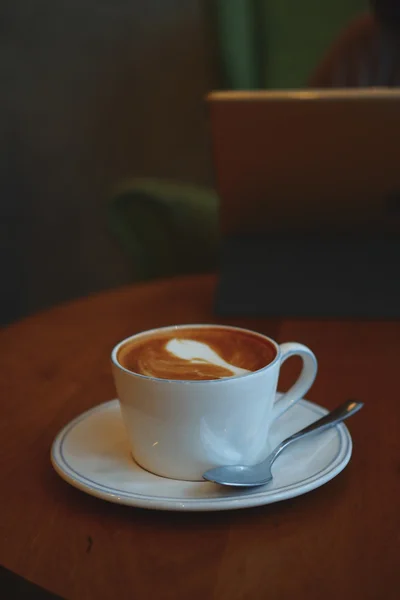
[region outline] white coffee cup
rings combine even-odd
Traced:
[[[157,329],[132,336],[116,345],[111,354],[113,374],[133,457],[138,464],[147,470],[163,477],[193,481],[202,480],[202,474],[212,467],[233,464],[254,464],[264,459],[271,449],[268,440],[268,432],[272,423],[300,400],[312,385],[317,373],[317,360],[312,351],[304,345],[294,342],[279,344],[266,336],[250,332],[270,342],[277,352],[273,361],[261,369],[241,376],[212,380],[191,381],[162,379],[135,373],[122,366],[118,360],[118,352],[123,345],[144,335],[173,332],[183,328],[216,327],[212,325],[185,325]],[[300,356],[303,362],[303,369],[295,384],[276,401],[276,395],[279,373],[282,363],[292,356]],[[247,331],[239,328],[217,325],[229,331]]]

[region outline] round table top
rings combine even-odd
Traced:
[[[0,563],[15,573],[67,599],[215,598],[232,600],[245,598],[370,599],[397,599],[400,586],[399,550],[400,536],[400,455],[398,374],[400,351],[400,322],[230,319],[230,323],[257,329],[281,342],[295,339],[311,347],[319,359],[319,377],[307,397],[330,409],[348,397],[365,401],[365,408],[348,423],[354,442],[353,456],[347,468],[335,479],[311,493],[284,502],[251,509],[214,513],[173,513],[149,511],[107,503],[74,489],[57,476],[50,463],[49,452],[54,436],[70,420],[84,410],[115,397],[109,361],[110,350],[117,341],[137,331],[169,324],[217,322],[212,310],[215,276],[193,276],[131,286],[90,297],[37,314],[1,331],[1,462],[2,484],[0,522]],[[293,365],[283,369],[280,386],[283,390],[294,375]]]

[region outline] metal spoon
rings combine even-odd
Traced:
[[[349,400],[344,403],[323,417],[289,437],[282,441],[265,460],[260,463],[249,466],[241,465],[223,466],[210,469],[203,474],[203,479],[222,485],[230,486],[247,487],[258,486],[263,485],[271,481],[273,477],[271,470],[272,465],[276,459],[285,448],[292,443],[315,432],[320,432],[328,429],[336,425],[357,412],[363,407],[363,402],[353,400]]]

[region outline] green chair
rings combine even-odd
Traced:
[[[215,266],[218,236],[217,225],[217,216],[218,198],[213,190],[199,187],[162,181],[141,179],[126,183],[116,191],[109,205],[109,222],[111,230],[123,246],[133,263],[135,278],[141,280],[190,273],[211,271]]]
[[[219,64],[220,88],[228,89],[293,88],[305,87],[308,77],[339,30],[355,15],[363,11],[369,5],[367,0],[269,0],[211,0],[205,6],[215,40],[216,58]],[[216,267],[218,197],[212,189],[203,188],[157,180],[133,180],[124,184],[113,194],[109,206],[109,220],[110,228],[132,260],[136,280],[211,270]]]

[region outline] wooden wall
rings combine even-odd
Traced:
[[[108,232],[104,211],[110,187],[125,177],[154,176],[210,184],[210,158],[203,95],[214,83],[207,24],[202,0],[3,0],[0,9],[0,223],[2,287],[1,320],[5,321],[67,299],[130,281],[132,268]]]

